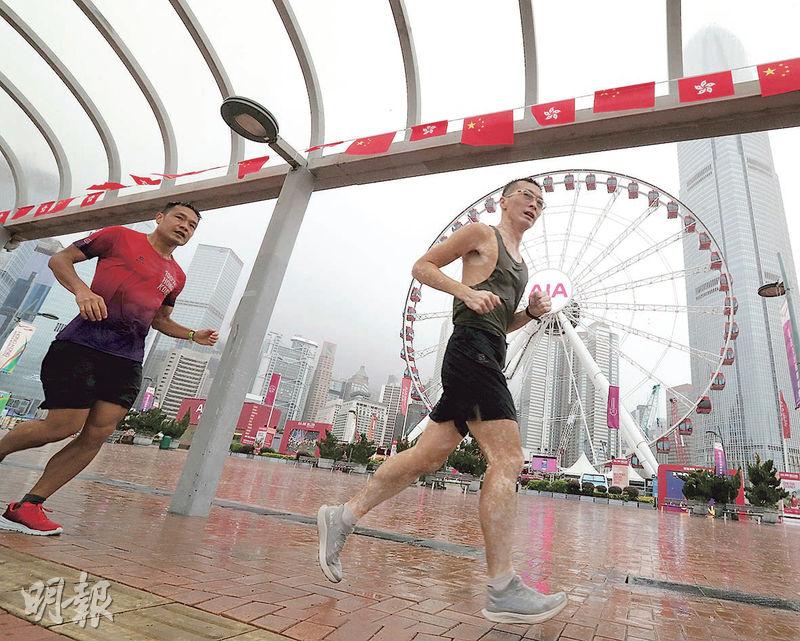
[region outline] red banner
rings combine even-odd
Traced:
[[[782,390],[779,393],[779,398],[780,414],[783,436],[784,439],[791,439],[791,425],[788,405],[785,400]]]
[[[604,90],[595,92],[593,109],[595,113],[651,108],[655,106],[655,82],[650,82]]]
[[[762,96],[767,96],[799,90],[800,90],[800,58],[780,61],[758,66],[758,74]]]
[[[400,403],[400,410],[404,417],[407,413],[410,391],[412,382],[410,377],[404,376],[402,380],[401,386]]]
[[[264,403],[267,405],[274,405],[281,380],[281,374],[277,373],[273,373],[271,376],[267,392],[265,396]]]
[[[512,145],[514,141],[514,131],[513,110],[504,111],[465,118],[462,131],[461,144],[472,146]]]
[[[270,157],[268,156],[259,157],[245,160],[238,162],[238,172],[237,176],[239,180],[250,174],[259,172]]]
[[[607,410],[607,424],[610,429],[619,429],[619,386],[609,386]]]
[[[368,155],[385,153],[390,147],[397,132],[391,132],[357,139],[347,147],[344,153],[348,155]]]
[[[435,122],[413,126],[409,140],[412,141],[417,141],[429,138],[441,136],[447,133],[448,123],[447,119]]]
[[[541,126],[547,126],[565,124],[574,122],[576,118],[575,113],[575,99],[569,99],[560,101],[535,105],[531,107],[531,112],[537,122]]]
[[[715,73],[679,79],[678,84],[680,102],[693,102],[735,95],[731,70],[718,73]]]

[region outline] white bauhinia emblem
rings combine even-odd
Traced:
[[[701,95],[706,93],[711,94],[713,93],[713,88],[716,83],[703,80],[699,85],[695,85],[694,87],[698,95]]]
[[[558,114],[562,111],[553,107],[552,107],[544,112],[545,120],[558,120]]]
[[[423,127],[422,131],[423,135],[430,135],[434,133],[436,129],[436,125],[428,125],[424,127]]]

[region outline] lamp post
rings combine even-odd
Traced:
[[[786,303],[791,331],[792,353],[792,360],[789,364],[793,388],[793,394],[795,394],[795,409],[797,409],[797,394],[794,388],[797,384],[799,372],[798,367],[798,351],[800,347],[800,341],[798,337],[798,329],[792,294],[793,289],[787,275],[783,258],[779,251],[777,254],[782,281],[764,284],[757,290],[760,297],[770,298],[782,296],[786,297]],[[782,450],[784,471],[789,471],[787,444],[782,429],[781,423],[779,421],[780,439]],[[781,411],[779,407],[779,416]]]
[[[222,118],[233,131],[250,140],[267,144],[291,166],[285,178],[243,295],[232,320],[230,332],[216,376],[169,508],[169,512],[191,516],[207,516],[218,485],[242,402],[252,382],[264,337],[316,181],[302,156],[278,136],[278,122],[269,111],[254,101],[236,96],[224,99],[221,109]]]

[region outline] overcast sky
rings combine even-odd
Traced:
[[[423,253],[443,225],[471,201],[516,176],[575,167],[592,167],[631,174],[678,194],[676,149],[673,144],[480,169],[322,192],[313,194],[269,329],[337,343],[335,375],[347,378],[364,363],[374,389],[404,368],[399,358],[401,315],[413,261]],[[423,121],[453,118],[523,105],[523,72],[517,0],[406,0],[420,64]],[[293,0],[293,5],[315,59],[325,98],[327,141],[400,129],[406,120],[402,63],[388,3],[360,0],[321,3],[316,0]],[[534,0],[541,101],[589,94],[596,89],[667,78],[663,2],[632,0],[610,2]],[[229,135],[218,115],[219,93],[167,1],[129,3],[99,0],[95,3],[131,46],[172,113],[179,143],[181,171],[226,163]],[[308,139],[308,103],[294,55],[271,3],[258,0],[189,2],[217,48],[237,92],[257,99],[277,113],[285,139],[303,149]],[[118,63],[108,62],[107,49],[71,3],[56,4],[41,0],[15,0],[8,3],[38,30],[92,92],[119,140],[126,172],[157,172],[164,157],[153,120],[143,99]],[[787,1],[706,1],[684,3],[684,43],[705,24],[716,23],[742,40],[751,64],[800,56],[796,33],[800,18],[800,3]],[[75,187],[103,179],[104,158],[99,146],[84,143],[96,135],[68,96],[60,107],[49,73],[6,24],[0,22],[0,54],[3,70],[34,100],[59,133],[74,162]],[[265,202],[208,212],[191,244],[176,254],[186,266],[198,242],[232,247],[247,266],[235,298],[239,297],[275,202]],[[2,133],[19,152],[23,166],[54,176],[52,158],[42,140],[5,96],[0,96],[0,119],[10,124]],[[782,183],[793,246],[797,251],[800,231],[792,210],[800,132],[794,129],[770,132],[776,168]],[[0,186],[10,183],[7,168],[0,162]],[[247,157],[264,153],[256,146],[247,144]]]

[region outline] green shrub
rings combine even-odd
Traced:
[[[749,502],[754,506],[760,507],[775,508],[780,500],[788,498],[790,494],[780,487],[780,481],[777,476],[772,458],[762,462],[757,453],[755,463],[748,465],[748,474],[751,485],[745,489],[745,494]]]
[[[738,493],[740,485],[741,471],[737,472],[735,476],[722,475],[718,476],[707,470],[697,470],[690,473],[677,474],[678,477],[684,480],[683,493],[688,500],[696,500],[704,503],[712,499],[718,504],[731,503]]]
[[[607,492],[611,495],[620,495],[624,492],[623,491],[621,487],[612,485]]]
[[[234,453],[251,454],[253,453],[254,447],[253,445],[243,445],[240,443],[231,443],[230,451]]]
[[[625,487],[623,491],[629,500],[635,500],[639,496],[639,492],[638,488],[629,485]]]
[[[603,496],[607,496],[607,491],[605,487],[603,486],[599,486],[601,487],[595,487],[594,492],[599,495]]]
[[[370,459],[375,453],[377,448],[375,446],[373,442],[368,440],[365,434],[359,434],[359,440],[354,443],[348,444],[347,449],[348,458],[353,463],[357,465],[367,465]]]
[[[639,496],[637,500],[638,502],[643,503],[653,504],[655,499],[651,496]]]
[[[190,418],[188,413],[184,418],[179,421],[173,420],[168,420],[163,423],[161,431],[165,436],[169,436],[174,439],[179,439],[188,427]]]
[[[487,463],[484,458],[476,441],[463,441],[455,451],[448,457],[446,466],[455,468],[458,472],[475,476],[480,476],[486,471]]]
[[[561,479],[553,481],[550,485],[550,491],[557,493],[569,493],[569,485],[566,480]]]
[[[528,489],[540,491],[551,491],[551,484],[547,480],[539,479],[532,480],[527,484]]]
[[[585,482],[581,484],[581,494],[587,496],[593,496],[595,489],[595,485],[589,482]]]
[[[320,458],[331,459],[335,461],[339,460],[344,457],[345,450],[344,446],[340,443],[338,438],[330,431],[326,433],[325,438],[319,440],[317,444],[318,444],[320,454]]]

